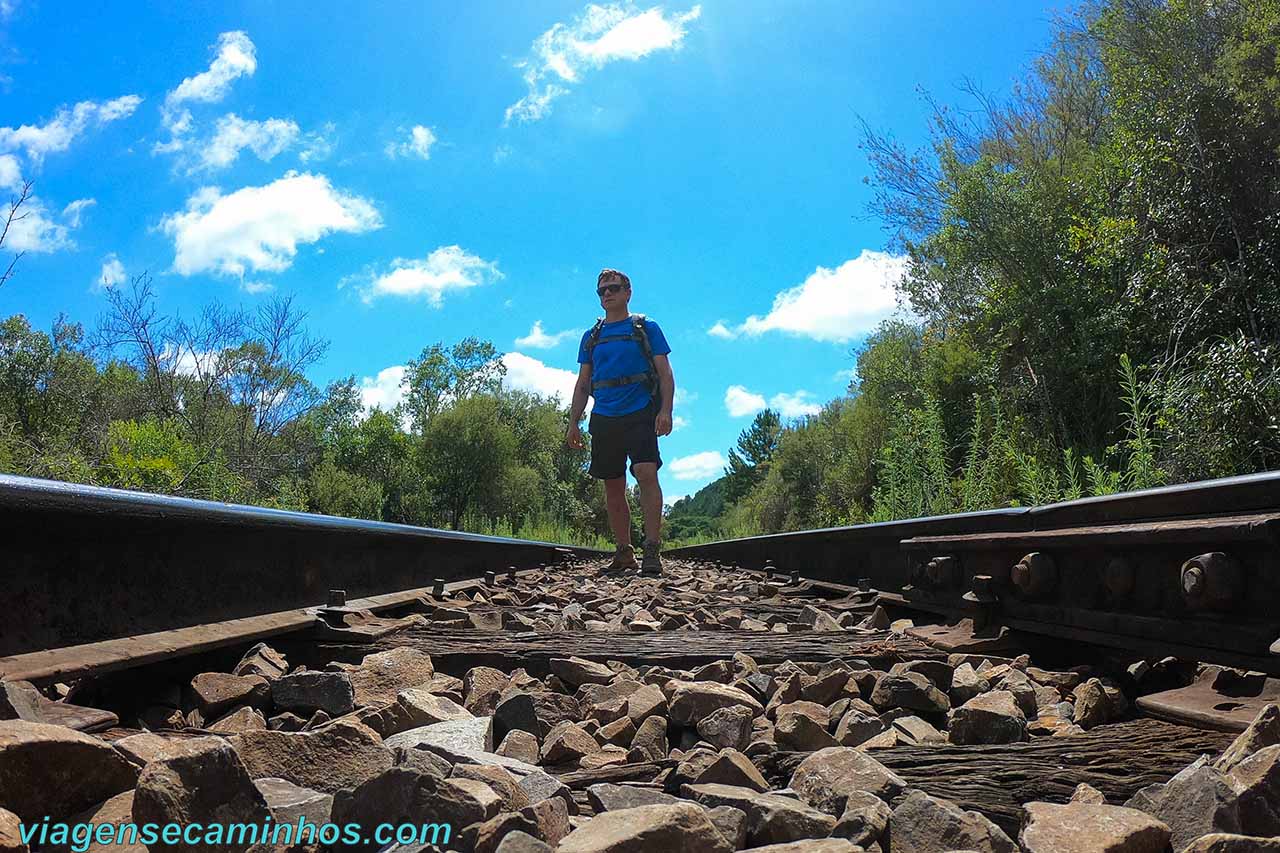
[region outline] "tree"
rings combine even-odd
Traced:
[[[408,363],[403,383],[405,390],[404,405],[414,430],[420,433],[424,431],[431,418],[451,403],[478,394],[494,394],[499,390],[506,369],[492,343],[469,337],[447,349],[439,342],[423,350],[418,359],[412,360]]]
[[[420,441],[418,452],[418,467],[432,503],[437,507],[450,527],[457,529],[468,509],[490,498],[503,481],[503,476],[515,457],[516,439],[510,428],[500,420],[497,402],[492,397],[472,396],[458,401],[448,409],[440,412],[429,421]]]
[[[3,225],[0,229],[0,250],[4,249],[6,242],[11,241],[11,230],[14,225],[28,216],[29,212],[19,212],[24,205],[30,200],[33,183],[29,181],[22,184],[16,197],[11,197]],[[0,286],[4,285],[12,276],[18,262],[26,252],[18,251],[0,273]]]
[[[731,502],[739,500],[764,479],[770,462],[782,435],[781,419],[776,411],[766,408],[756,414],[751,425],[739,435],[736,449],[729,449],[729,463],[725,471],[725,499]]]

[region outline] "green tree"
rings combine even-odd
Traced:
[[[451,407],[436,414],[427,425],[418,449],[418,468],[433,505],[438,508],[448,526],[458,529],[463,517],[472,506],[491,500],[515,457],[516,439],[511,429],[500,420],[498,403],[492,397],[472,396],[458,401]]]
[[[728,465],[725,471],[725,498],[730,501],[738,501],[764,479],[773,455],[777,448],[782,432],[781,419],[776,411],[766,408],[756,414],[751,425],[740,433],[736,447],[729,450]]]

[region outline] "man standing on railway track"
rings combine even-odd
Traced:
[[[661,574],[662,493],[657,473],[662,464],[657,438],[671,433],[674,380],[668,357],[670,348],[658,324],[642,315],[631,315],[628,306],[632,291],[629,277],[616,269],[603,269],[597,278],[597,294],[606,313],[582,337],[578,357],[580,368],[574,391],[566,440],[572,448],[581,449],[584,445],[579,425],[590,395],[596,399],[587,429],[592,438],[590,475],[604,481],[607,513],[618,546],[605,572],[619,572],[637,568],[631,537],[631,518],[626,493],[626,460],[631,459],[630,471],[639,485],[645,536],[641,569],[646,574]]]

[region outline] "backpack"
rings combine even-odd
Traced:
[[[601,337],[601,332],[604,321],[603,317],[598,318],[585,343],[586,351],[590,359],[596,345],[605,341],[633,340],[639,343],[649,367],[646,372],[592,382],[593,395],[597,389],[644,382],[656,406],[661,407],[661,391],[654,357],[645,328],[645,314],[633,314],[629,316],[632,327],[630,333],[625,335],[612,335]]]

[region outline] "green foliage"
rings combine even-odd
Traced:
[[[781,420],[777,412],[767,408],[756,414],[751,425],[739,435],[736,448],[729,449],[728,466],[725,471],[724,495],[726,500],[736,501],[751,491],[767,474],[770,461],[777,448],[782,431]]]
[[[331,459],[324,459],[311,473],[305,489],[308,510],[322,514],[378,520],[382,518],[383,496],[381,484],[370,480],[357,473],[338,467]]]

